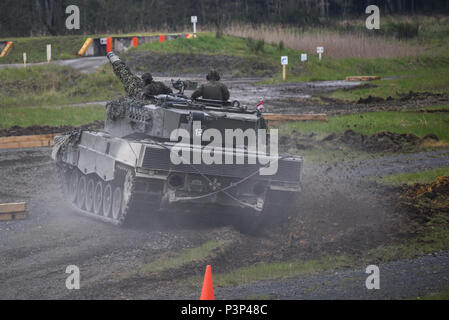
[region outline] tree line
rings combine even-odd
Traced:
[[[223,27],[229,24],[238,22],[256,24],[282,24],[296,26],[315,25],[324,24],[336,18],[350,18],[365,15],[365,8],[369,5],[378,5],[382,14],[408,14],[423,13],[428,14],[447,13],[449,9],[449,0],[181,0],[1,0],[0,5],[0,37],[76,34],[116,33],[153,30],[174,31],[190,28],[190,16],[194,15],[198,16],[198,23],[202,26],[213,27]],[[68,15],[65,10],[68,5],[77,5],[80,10],[80,30],[69,30],[64,26]]]

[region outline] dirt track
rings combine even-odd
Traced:
[[[238,227],[213,218],[191,215],[179,215],[173,218],[145,219],[137,225],[122,229],[79,215],[62,201],[53,164],[49,156],[50,148],[13,151],[1,151],[0,156],[0,198],[2,202],[24,200],[29,202],[30,220],[0,223],[0,299],[21,298],[45,299],[50,298],[138,298],[160,299],[195,298],[201,284],[182,283],[182,279],[202,274],[205,263],[212,263],[215,272],[225,272],[241,266],[248,266],[261,261],[280,261],[312,258],[324,253],[359,252],[388,241],[391,231],[386,222],[392,206],[385,191],[365,186],[365,190],[360,191],[360,181],[349,166],[336,168],[336,172],[348,171],[348,175],[322,174],[329,169],[306,163],[305,190],[298,201],[299,219],[293,220],[296,226],[270,228],[259,235],[251,235],[240,232]],[[181,267],[145,275],[131,273],[160,258],[166,253],[197,246],[211,240],[225,244],[221,248],[212,252],[205,260],[193,261]],[[288,288],[272,298],[352,298],[362,289],[351,291],[361,273],[349,271],[335,277],[349,277],[348,286],[333,286],[333,274],[302,278],[297,282],[301,288],[315,282],[326,294],[321,293],[304,295]],[[263,285],[264,290],[259,290],[260,284],[237,291],[222,289],[217,290],[217,298],[233,298],[275,292],[280,284],[276,282],[271,285]],[[80,267],[82,291],[68,291],[65,287],[65,268],[72,263]],[[425,277],[411,277],[417,286],[410,286],[407,294],[414,296],[425,294],[437,288],[433,281],[433,276]],[[413,157],[409,164],[413,171],[418,164],[425,168],[449,160],[448,152],[435,155]],[[447,265],[447,259],[424,260],[420,266],[424,271]],[[396,273],[402,270],[413,272],[416,263],[387,266]],[[392,298],[405,296],[381,290],[377,294],[363,298]],[[383,173],[385,165],[382,160],[369,165],[370,170],[377,167]],[[403,171],[408,170],[402,156],[398,156]],[[437,286],[449,284],[448,278],[441,278]],[[328,286],[319,285],[328,278]],[[388,165],[395,161],[392,156]]]

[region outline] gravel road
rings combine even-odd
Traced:
[[[108,62],[108,58],[102,56],[100,57],[89,57],[73,59],[61,60],[55,60],[50,63],[65,66],[69,66],[84,73],[90,73],[95,72],[96,69],[102,65]],[[22,64],[0,64],[0,69],[7,68],[22,68],[25,66]],[[28,63],[27,66],[46,65],[48,62],[41,62],[39,63]]]
[[[445,166],[449,166],[449,149],[443,149],[441,150],[407,154],[396,156],[387,156],[374,159],[362,160],[360,161],[347,163],[346,166],[353,168],[352,173],[354,175],[358,175],[362,177],[373,176],[380,176],[403,173],[434,169]]]
[[[449,286],[449,252],[442,252],[437,254],[429,255],[410,260],[403,260],[380,264],[378,265],[379,269],[380,289],[367,289],[365,283],[367,278],[370,274],[365,273],[366,267],[335,272],[329,272],[278,281],[260,281],[245,285],[229,288],[218,288],[215,292],[217,299],[232,299],[265,298],[285,300],[290,299],[322,299],[326,300],[341,299],[401,299],[416,298],[438,292]]]

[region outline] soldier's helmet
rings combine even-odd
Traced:
[[[210,81],[218,81],[220,80],[220,76],[218,72],[216,70],[212,69],[211,69],[206,77],[207,80]]]
[[[151,74],[149,73],[144,73],[141,78],[142,78],[143,82],[146,84],[148,84],[152,82],[153,80],[153,78]]]

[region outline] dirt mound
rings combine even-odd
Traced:
[[[44,134],[61,133],[71,131],[78,128],[85,129],[93,129],[91,130],[103,129],[104,123],[100,121],[95,121],[95,122],[77,127],[73,126],[37,126],[39,125],[27,127],[14,126],[7,129],[0,129],[0,137],[13,136],[33,135]]]
[[[369,136],[359,133],[357,133],[352,130],[348,130],[343,133],[332,133],[319,141],[314,133],[304,134],[293,131],[291,135],[287,136],[280,136],[279,141],[280,149],[286,152],[290,149],[305,150],[320,148],[335,150],[346,148],[350,148],[370,152],[387,152],[410,151],[415,149],[425,142],[435,142],[440,140],[435,134],[429,134],[421,138],[413,134],[401,134],[389,132],[382,132]]]
[[[151,70],[152,73],[160,74],[164,76],[178,76],[184,74],[206,74],[212,66],[223,75],[232,75],[233,77],[266,76],[271,75],[276,72],[278,67],[271,62],[251,57],[242,57],[223,55],[180,54],[173,54],[144,51],[139,51],[130,53],[124,57],[125,61],[133,70],[142,71]]]
[[[360,98],[357,102],[357,104],[375,104],[388,102],[393,101],[400,101],[405,102],[403,101],[420,100],[426,100],[431,99],[441,101],[447,101],[449,97],[447,94],[443,94],[427,92],[418,92],[408,91],[410,92],[405,94],[397,93],[398,98],[393,98],[390,96],[385,99],[380,97],[374,97],[370,95],[366,98]]]
[[[390,151],[394,152],[399,151],[405,151],[414,149],[424,142],[429,140],[438,141],[438,137],[434,134],[429,134],[422,138],[420,138],[413,134],[400,134],[386,131],[371,135],[370,137],[363,134],[354,132],[353,130],[348,130],[341,134],[331,134],[323,139],[322,142],[330,141],[343,143],[353,148],[369,152],[381,152]]]
[[[390,96],[385,99],[380,97],[377,97],[369,95],[367,98],[360,98],[357,102],[357,104],[363,104],[378,103],[382,103],[386,101],[390,101],[394,99]]]
[[[417,183],[405,190],[405,192],[401,195],[399,204],[400,208],[405,209],[409,217],[415,221],[426,222],[436,215],[442,213],[449,219],[449,176],[440,176],[433,182],[425,184],[421,184]]]
[[[409,93],[405,94],[396,93],[400,98],[398,99],[402,101],[413,100],[423,100],[431,98],[435,98],[446,99],[446,101],[448,97],[447,94],[442,94],[427,92],[417,92],[409,91]]]
[[[413,111],[415,113],[449,113],[449,109],[439,108],[437,109],[425,109]]]

